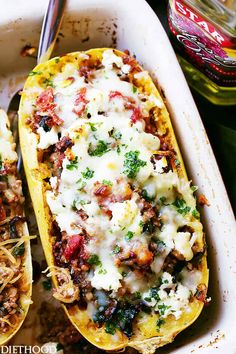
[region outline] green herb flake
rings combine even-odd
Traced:
[[[198,190],[198,186],[194,185],[192,186],[191,187],[192,192],[193,190],[193,193]]]
[[[112,186],[113,184],[111,181],[103,179],[102,184],[109,186]]]
[[[143,228],[144,224],[144,223],[141,219],[139,223],[140,228]]]
[[[55,57],[57,58],[53,58],[55,59],[55,63],[59,63],[60,61],[60,57]]]
[[[200,214],[198,210],[196,209],[195,208],[192,212],[192,216],[197,219],[200,219]]]
[[[157,301],[161,300],[160,299],[160,298],[158,293],[159,289],[155,287],[150,289],[150,294],[151,298],[155,299]]]
[[[77,205],[77,200],[75,200],[77,199],[73,200],[72,206],[72,210],[75,211],[77,210],[76,203]]]
[[[99,140],[96,146],[97,147],[93,147],[92,143],[89,144],[88,154],[91,156],[99,156],[99,157],[103,155],[109,151],[110,151],[109,144],[101,140]]]
[[[164,312],[172,307],[164,304],[160,304],[159,306],[158,304],[158,310],[161,316],[162,316],[166,313]]]
[[[125,234],[125,238],[128,242],[129,241],[133,238],[134,234],[132,231],[128,231],[126,235]]]
[[[52,289],[52,284],[50,279],[46,279],[48,280],[44,280],[42,283],[44,289],[48,291]]]
[[[147,163],[144,161],[139,159],[138,157],[140,153],[140,152],[136,150],[137,151],[131,151],[126,153],[125,156],[124,166],[125,168],[123,172],[128,176],[128,178],[134,179],[137,175],[141,167],[144,167]]]
[[[29,74],[29,76],[41,75],[43,73],[40,71],[31,71]]]
[[[121,247],[118,245],[117,244],[113,250],[113,254],[117,254],[121,251]]]
[[[134,86],[134,84],[132,89],[133,93],[136,93],[137,91],[137,87]]]
[[[162,205],[167,205],[165,204],[167,199],[165,196],[164,196],[163,196],[159,198],[159,204]]]
[[[173,205],[177,208],[177,212],[183,215],[184,216],[192,209],[188,206],[186,206],[186,203],[184,199],[182,199],[176,198],[176,200],[171,204]]]
[[[88,264],[93,265],[101,265],[101,262],[98,255],[94,254],[90,255],[90,256],[88,260],[87,259]]]
[[[180,162],[177,158],[176,160],[175,158],[174,163],[176,167],[180,166]]]
[[[103,268],[101,268],[98,272],[98,274],[103,274],[103,275],[107,274],[107,270]]]
[[[140,300],[142,298],[141,293],[137,291],[137,292],[134,293],[134,299],[136,300]]]
[[[24,255],[25,251],[25,247],[23,242],[20,246],[15,246],[13,249],[12,254],[15,258],[16,257]]]
[[[121,150],[119,144],[117,147],[117,151],[116,149],[118,155],[119,153],[120,155]]]
[[[2,169],[3,162],[2,159],[2,155],[0,153],[0,169]]]
[[[157,331],[160,331],[161,326],[165,324],[165,320],[163,318],[159,318],[157,321],[156,326],[157,324]]]
[[[118,131],[113,131],[112,135],[111,136],[116,140],[120,140],[122,137],[122,133]]]
[[[77,181],[76,182],[76,183],[78,186],[77,190],[80,191],[84,188],[86,187],[87,183],[86,182],[81,179],[83,178],[81,178]]]
[[[116,324],[112,322],[106,322],[105,326],[105,330],[107,334],[108,333],[112,335],[114,335],[116,332]]]
[[[101,122],[93,123],[89,122],[85,123],[88,124],[93,132],[97,131],[97,127],[96,126],[100,127],[103,123]]]
[[[87,166],[86,169],[84,172],[81,172],[82,176],[86,179],[91,179],[94,175],[94,171],[89,169]]]
[[[45,78],[43,81],[43,83],[46,87],[50,87],[55,88],[55,86],[52,80],[52,79]]]
[[[141,195],[146,201],[151,202],[154,200],[154,197],[149,196],[147,190],[145,189],[143,189],[141,193]]]
[[[66,165],[66,169],[71,170],[78,169],[78,156],[76,156],[74,160],[71,160],[69,164]]]

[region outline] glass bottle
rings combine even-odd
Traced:
[[[236,0],[169,0],[168,15],[168,19],[174,46],[175,46],[180,63],[191,86],[213,103],[221,105],[229,105],[236,104]]]

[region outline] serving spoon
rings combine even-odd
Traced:
[[[65,7],[66,0],[49,0],[48,6],[44,16],[41,32],[38,50],[37,60],[37,64],[47,61],[50,57],[54,48],[60,27],[61,27],[62,19]],[[11,129],[12,127],[13,134],[17,148],[18,159],[17,166],[17,170],[20,171],[22,164],[22,158],[20,148],[18,130],[18,111],[20,100],[20,90],[15,93],[10,102],[8,108],[7,113],[17,112],[13,116],[11,123],[12,123]]]

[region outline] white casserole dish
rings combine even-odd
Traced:
[[[166,354],[213,353],[213,349],[217,348],[219,353],[236,354],[236,339],[234,326],[236,315],[236,271],[235,222],[229,200],[210,145],[197,110],[186,82],[168,39],[155,14],[144,0],[69,0],[55,55],[78,50],[83,50],[96,47],[116,47],[121,50],[128,49],[137,56],[137,60],[150,72],[154,80],[158,81],[158,86],[163,90],[178,140],[182,152],[189,177],[199,186],[200,192],[206,196],[210,203],[210,207],[205,207],[202,211],[208,246],[210,277],[209,295],[212,301],[199,318],[192,326],[177,337],[174,343],[159,350],[158,353]],[[34,59],[20,57],[20,51],[25,44],[37,45],[44,11],[48,0],[34,2],[27,0],[7,1],[0,0],[1,9],[0,26],[0,106],[6,109],[11,97],[22,86],[27,73],[33,68],[36,63]]]

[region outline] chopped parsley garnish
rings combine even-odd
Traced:
[[[78,184],[78,186],[77,190],[80,191],[81,190],[87,185],[85,181],[81,180],[83,179],[81,177],[77,182],[76,180],[76,184]]]
[[[103,268],[100,268],[99,272],[98,270],[98,274],[103,274],[103,275],[107,274],[107,270]]]
[[[159,318],[157,321],[156,326],[157,324],[157,331],[160,331],[160,327],[165,324],[165,320],[163,318]]]
[[[164,304],[160,304],[159,306],[158,304],[158,310],[161,316],[163,316],[164,315],[166,310],[172,307]]]
[[[56,63],[59,63],[60,61],[60,57],[55,57],[57,58],[54,58]]]
[[[120,154],[121,150],[119,144],[117,147],[117,154]]]
[[[44,280],[42,283],[44,289],[48,291],[52,289],[52,284],[50,279],[46,279],[48,280]]]
[[[89,169],[87,166],[86,169],[84,172],[81,172],[82,176],[86,179],[91,179],[94,175],[94,171]]]
[[[106,334],[107,333],[114,335],[116,331],[116,326],[117,328],[116,324],[113,324],[115,323],[108,321],[110,322],[106,322],[105,327]]]
[[[2,169],[3,162],[2,159],[2,155],[0,153],[0,169]]]
[[[198,190],[198,186],[193,185],[192,187],[191,185],[191,190],[194,192]]]
[[[158,293],[159,289],[157,288],[151,288],[150,290],[150,294],[151,298],[153,298],[158,301],[160,300],[159,294]]]
[[[140,169],[140,167],[144,167],[147,163],[144,161],[139,159],[138,157],[140,153],[140,152],[136,150],[137,151],[131,151],[126,153],[125,155],[124,168],[125,166],[124,172],[128,177],[132,179],[135,178]]]
[[[91,131],[94,131],[92,132],[97,131],[96,125],[97,127],[98,125],[98,127],[102,125],[104,123],[100,122],[94,123],[89,122],[85,124],[89,124],[89,125],[91,129]]]
[[[109,186],[112,186],[113,184],[111,181],[107,180],[104,179],[102,182],[102,184]]]
[[[159,198],[159,204],[163,205],[167,205],[165,204],[167,199],[165,196],[164,196],[163,196]]]
[[[89,124],[91,129],[93,132],[98,130],[97,129],[95,126],[97,124],[93,123],[87,123]]]
[[[91,156],[99,156],[99,157],[103,155],[107,152],[110,151],[109,144],[101,140],[100,139],[95,147],[94,147],[91,142],[89,145],[88,154]]]
[[[144,223],[141,219],[139,223],[140,228],[143,228],[144,224]]]
[[[134,296],[134,300],[138,300],[142,298],[141,293],[137,291],[132,295]]]
[[[137,92],[137,86],[136,88],[133,84],[133,90],[132,88],[134,94],[135,93]]]
[[[186,205],[186,203],[184,199],[180,199],[178,198],[171,204],[173,205],[177,208],[177,212],[183,215],[184,217],[191,209],[190,207]]]
[[[125,234],[125,238],[128,242],[129,241],[133,238],[134,234],[132,231],[128,231],[126,235]]]
[[[117,245],[116,245],[114,249],[113,250],[113,254],[117,254],[121,251],[121,247]]]
[[[122,133],[118,131],[113,131],[112,135],[111,136],[116,140],[117,140],[121,139],[122,135]]]
[[[56,86],[52,83],[54,82],[50,79],[46,78],[43,80],[43,84],[47,87],[49,87],[49,86],[54,88]]]
[[[90,255],[90,256],[88,260],[87,259],[88,264],[93,265],[101,265],[101,262],[98,255],[94,254]]]
[[[180,166],[180,162],[177,158],[176,160],[175,158],[174,163],[176,167],[179,166]]]
[[[40,71],[31,71],[29,74],[29,76],[41,75],[43,73]]]
[[[20,246],[16,246],[13,248],[12,255],[16,257],[21,256],[24,254],[25,250],[25,247],[23,242]]]
[[[142,197],[147,201],[150,202],[154,200],[154,197],[149,196],[147,190],[145,189],[143,189],[141,193]]]
[[[78,169],[78,156],[76,156],[74,160],[71,160],[69,164],[66,165],[66,167],[69,171],[70,170]]]
[[[77,209],[76,203],[77,205],[77,200],[75,200],[77,199],[73,200],[72,206],[72,210],[76,211]]]
[[[200,219],[200,214],[198,210],[196,209],[195,208],[192,212],[192,216],[197,219]]]

